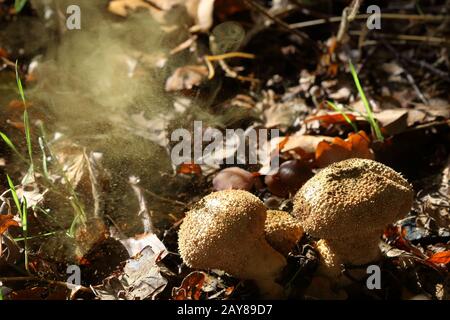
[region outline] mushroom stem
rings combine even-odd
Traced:
[[[342,238],[338,240],[327,239],[325,241],[332,251],[339,256],[344,264],[362,265],[379,260],[381,256],[378,244],[380,241],[380,232],[375,232],[365,235],[356,235],[346,238]]]
[[[356,266],[378,261],[381,257],[381,253],[378,246],[381,232],[375,231],[369,234],[363,235],[354,235],[349,237],[338,239],[322,239],[317,242],[316,247],[320,255],[323,262],[320,267],[319,272],[330,277],[337,277],[341,276],[341,265]],[[356,278],[360,278],[355,272],[351,272],[353,277],[354,273]],[[361,273],[361,277],[365,276],[365,272]]]
[[[259,287],[261,297],[268,299],[279,299],[284,297],[284,291],[282,286],[275,282],[275,281],[280,275],[287,263],[285,258],[268,244],[265,240],[261,239],[259,245],[254,247],[259,254],[252,256],[248,263],[247,267],[251,270],[251,274],[246,278],[253,280]]]

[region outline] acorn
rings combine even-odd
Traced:
[[[214,177],[213,182],[213,188],[215,191],[228,190],[232,189],[235,190],[243,190],[250,191],[256,183],[257,176],[248,171],[245,170],[238,167],[230,167],[222,170]]]
[[[265,177],[265,182],[267,186],[269,191],[273,194],[280,197],[288,197],[296,193],[303,185],[307,181],[314,175],[311,169],[307,164],[300,160],[290,160],[281,164],[277,172],[273,175],[269,175]]]

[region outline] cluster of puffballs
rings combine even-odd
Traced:
[[[397,172],[383,164],[372,160],[354,158],[335,163],[323,169],[305,183],[294,196],[292,213],[267,209],[259,198],[245,190],[224,190],[211,193],[199,201],[187,214],[180,227],[178,244],[181,257],[187,266],[198,269],[220,269],[237,278],[245,280],[253,280],[260,290],[262,296],[268,298],[284,298],[284,288],[276,282],[287,263],[286,257],[302,237],[305,232],[315,239],[315,245],[320,261],[317,273],[335,283],[345,283],[345,277],[341,271],[341,265],[363,265],[378,261],[381,257],[379,241],[385,227],[406,215],[411,210],[413,199],[413,191],[411,185]]]

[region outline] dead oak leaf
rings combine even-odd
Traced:
[[[264,125],[267,128],[274,128],[276,127],[285,130],[294,124],[301,114],[306,112],[307,108],[305,102],[301,99],[296,99],[293,101],[282,103],[277,103],[273,102],[273,101],[266,106],[262,107],[258,103],[257,108],[262,109]]]
[[[177,174],[191,174],[200,175],[202,174],[202,170],[200,166],[198,164],[192,163],[182,163],[177,169]]]
[[[208,76],[208,70],[206,66],[200,65],[189,65],[177,68],[171,76],[167,80],[165,86],[165,90],[169,92],[174,91],[185,90],[185,89],[189,90],[196,86],[200,85],[203,80]]]
[[[450,262],[450,250],[448,251],[438,252],[427,259],[427,261],[436,264],[449,264]]]
[[[7,58],[8,58],[8,54],[9,55],[6,49],[0,47],[0,57]]]
[[[14,221],[14,217],[12,214],[9,214],[5,215],[0,215],[0,235],[1,235],[8,230],[9,227],[16,226],[17,226],[18,228],[19,224],[15,219]]]
[[[203,286],[205,282],[207,275],[203,272],[198,271],[194,271],[185,277],[182,282],[180,287],[174,287],[172,291],[172,299],[177,300],[199,300],[201,295]]]
[[[325,167],[333,163],[352,158],[374,159],[373,151],[370,148],[370,139],[363,130],[357,133],[350,133],[347,139],[344,140],[338,137],[334,138],[332,142],[321,141],[317,146],[315,154],[316,165],[321,168]]]
[[[343,114],[339,113],[327,113],[327,114],[309,117],[310,118],[305,119],[305,123],[306,123],[317,120],[321,122],[321,124],[327,126],[331,124],[342,124],[347,123],[347,121],[346,116],[350,121],[355,122],[357,119],[355,115],[351,113],[346,113],[345,116]]]
[[[103,280],[102,284],[91,288],[96,296],[102,300],[137,300],[150,299],[154,300],[158,294],[162,292],[166,286],[168,282],[161,274],[161,269],[158,263],[167,251],[155,251],[148,245],[137,255],[127,260],[123,266],[122,270],[115,271],[110,276]]]
[[[326,136],[320,136],[306,135],[298,133],[285,137],[279,137],[275,138],[270,141],[274,146],[278,148],[281,153],[292,151],[301,150],[306,154],[314,154],[317,147],[320,142],[325,141],[332,142],[333,138]]]

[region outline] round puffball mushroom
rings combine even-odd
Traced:
[[[225,190],[212,193],[203,198],[186,216],[180,228],[178,242],[180,255],[185,263],[191,268],[206,269],[220,269],[240,279],[254,280],[259,287],[263,296],[269,298],[278,298],[283,296],[283,288],[274,281],[279,275],[286,264],[286,259],[266,242],[264,229],[266,217],[266,209],[261,200],[247,191],[239,190]]]
[[[361,265],[373,262],[380,258],[380,253],[378,245],[385,226],[399,219],[408,213],[412,206],[413,192],[411,185],[397,172],[383,164],[368,159],[348,159],[331,165],[322,170],[306,183],[294,197],[294,216],[298,217],[304,230],[311,235],[321,239],[316,246],[322,258],[321,272],[337,278],[340,274],[340,264]]]
[[[267,210],[267,217],[265,223],[265,236],[268,243],[279,252],[286,256],[294,247],[301,238],[304,232],[298,220],[294,218],[287,212],[275,210]]]

